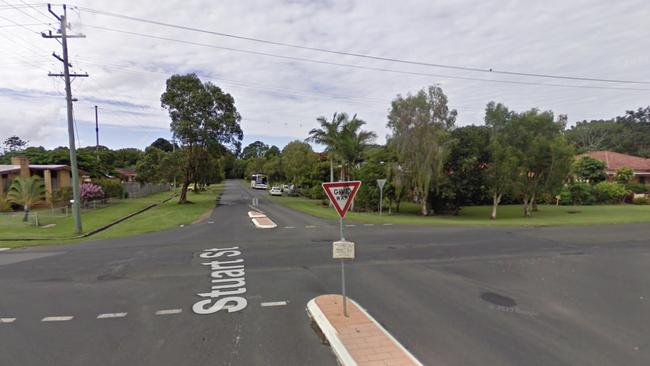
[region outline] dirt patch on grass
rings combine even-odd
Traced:
[[[192,222],[193,226],[194,224],[198,224],[205,223],[210,217],[214,209],[215,208],[212,208],[204,213],[194,221]]]

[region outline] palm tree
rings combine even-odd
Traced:
[[[7,199],[11,202],[23,206],[24,210],[24,215],[23,222],[27,222],[30,207],[35,203],[41,201],[45,198],[45,186],[43,180],[38,176],[33,176],[28,178],[22,177],[18,177],[12,182],[7,195]]]
[[[352,167],[358,165],[362,160],[364,152],[370,143],[377,137],[375,133],[370,131],[361,130],[361,127],[367,123],[354,115],[352,119],[344,123],[341,129],[339,141],[338,151],[343,163],[342,179],[345,180],[346,172],[350,172]]]
[[[330,181],[334,180],[333,160],[338,154],[338,148],[342,125],[348,121],[348,117],[346,113],[334,113],[330,122],[323,116],[317,118],[317,122],[320,124],[320,128],[312,129],[309,133],[309,137],[305,140],[324,145],[326,146],[325,151],[327,152],[330,163]]]

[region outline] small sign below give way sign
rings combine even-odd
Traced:
[[[343,182],[339,182],[323,183],[322,185],[327,195],[341,218],[344,218],[352,203],[359,189],[361,182],[359,181],[345,181]]]

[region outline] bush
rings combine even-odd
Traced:
[[[594,185],[594,195],[598,203],[622,203],[624,199],[627,195],[627,191],[624,185],[618,183],[602,182]]]
[[[650,192],[650,186],[644,184],[638,183],[630,183],[625,185],[627,190],[637,194],[646,193]]]
[[[620,184],[627,184],[633,179],[634,175],[634,170],[631,168],[627,167],[623,167],[618,170],[614,178],[615,182],[616,182]]]
[[[124,191],[122,186],[120,182],[113,180],[105,179],[101,179],[94,182],[101,187],[103,191],[106,198],[122,198],[124,195]]]
[[[303,191],[305,195],[309,198],[322,200],[322,199],[326,198],[325,192],[320,184],[316,185],[315,185],[310,188]]]
[[[573,204],[573,200],[572,197],[571,192],[568,187],[564,187],[560,192],[559,197],[560,195],[560,204],[563,205],[569,205]]]
[[[592,187],[589,183],[583,182],[576,182],[569,185],[568,189],[570,193],[571,199],[572,204],[586,205],[590,205],[594,203],[594,197],[592,193]]]
[[[641,205],[646,205],[650,204],[650,200],[646,197],[638,197],[640,198],[635,198],[633,201],[634,204]]]
[[[83,183],[81,186],[81,190],[80,195],[82,201],[87,201],[104,198],[104,193],[101,187],[95,184],[91,183]]]
[[[73,192],[72,187],[66,186],[68,187],[62,187],[53,191],[52,196],[52,203],[55,205],[68,205],[70,201],[73,197]]]
[[[11,201],[10,203],[5,195],[1,195],[3,196],[0,196],[0,212],[4,212],[11,211],[12,209]]]

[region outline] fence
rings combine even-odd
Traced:
[[[42,226],[55,223],[60,219],[70,216],[71,210],[67,207],[61,207],[57,208],[50,208],[38,209],[30,211],[27,224],[31,226]],[[0,230],[15,228],[18,225],[23,225],[24,211],[17,211],[13,212],[4,212],[0,213]]]
[[[156,184],[152,183],[147,183],[141,184],[137,182],[123,182],[122,187],[128,198],[137,198],[145,196],[150,194],[162,192],[171,190],[170,185],[165,183]]]

